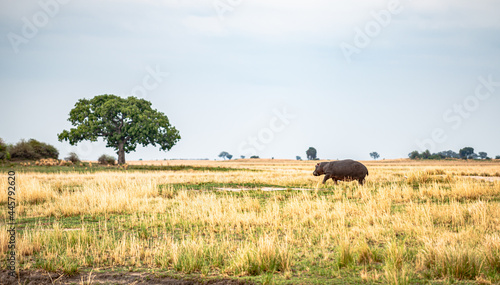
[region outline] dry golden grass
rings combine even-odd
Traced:
[[[17,242],[20,263],[23,268],[39,267],[48,270],[61,270],[70,273],[85,267],[144,267],[168,269],[188,274],[193,272],[204,275],[254,276],[278,272],[278,278],[310,278],[304,282],[333,279],[345,274],[355,282],[380,282],[405,285],[413,280],[481,280],[485,282],[500,282],[500,181],[486,181],[473,179],[466,176],[482,174],[493,176],[500,172],[500,164],[496,162],[469,162],[453,161],[429,162],[401,160],[366,162],[370,172],[366,185],[362,187],[353,182],[323,187],[318,184],[322,179],[311,175],[315,162],[272,160],[240,160],[227,162],[197,161],[168,161],[171,166],[175,164],[257,169],[262,171],[189,171],[99,172],[91,174],[63,174],[17,173],[18,220],[25,221]],[[206,184],[255,185],[255,191],[234,193],[215,191]],[[258,191],[261,184],[303,188],[312,190],[266,192]],[[0,227],[0,259],[5,259],[7,236],[5,226]],[[7,180],[5,174],[0,179],[0,189],[7,189]],[[6,207],[7,196],[4,190],[0,195],[0,202]],[[8,214],[2,210],[0,218],[5,222]]]

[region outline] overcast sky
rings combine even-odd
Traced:
[[[223,150],[236,156],[254,154],[263,157],[287,158],[304,157],[308,146],[316,147],[319,158],[338,159],[342,158],[369,159],[369,152],[376,151],[384,158],[405,158],[410,151],[429,149],[433,152],[470,146],[491,156],[500,155],[500,30],[500,1],[434,0],[411,1],[245,0],[122,0],[118,1],[46,0],[34,1],[0,0],[0,137],[11,144],[31,137],[58,147],[61,157],[74,150],[84,159],[96,159],[102,153],[115,154],[102,143],[82,143],[75,147],[57,141],[57,134],[71,127],[67,115],[78,99],[104,94],[142,97],[152,102],[154,108],[166,114],[183,138],[168,152],[161,152],[155,147],[139,148],[126,159],[215,158]]]

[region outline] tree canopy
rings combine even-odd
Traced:
[[[125,164],[125,154],[135,150],[138,144],[145,146],[150,145],[154,146],[158,145],[162,151],[170,150],[180,139],[178,130],[171,126],[167,116],[151,107],[151,103],[146,100],[133,97],[124,98],[113,95],[106,94],[93,97],[92,99],[79,99],[74,108],[70,111],[68,120],[75,127],[68,130],[64,130],[58,136],[59,141],[68,141],[72,146],[84,140],[95,141],[101,136],[107,143],[106,147],[112,147],[117,151],[119,164]]]
[[[479,155],[475,153],[473,147],[465,147],[459,150],[459,154],[451,150],[445,151],[441,151],[437,153],[433,153],[431,154],[429,150],[427,150],[421,153],[415,150],[408,154],[410,159],[446,159],[451,158],[455,159],[459,158],[466,159],[492,159],[488,157],[486,152],[479,152]]]
[[[381,156],[377,153],[379,152],[371,152],[370,155],[374,160],[375,158],[375,160],[379,158]]]
[[[232,155],[225,151],[222,151],[218,156],[224,159],[224,161],[227,157],[229,160],[232,159],[233,155]]]
[[[464,159],[468,159],[473,158],[474,152],[474,148],[470,147],[465,147],[461,149],[460,149],[459,153],[460,157]]]
[[[309,148],[306,152],[307,158],[310,160],[312,160],[316,159],[317,152],[315,148],[313,147],[309,147]]]
[[[478,154],[481,159],[489,159],[487,153],[485,152],[479,152]]]

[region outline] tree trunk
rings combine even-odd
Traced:
[[[118,153],[117,151],[118,157],[118,164],[120,165],[125,164],[125,155],[124,146],[124,142],[120,142],[118,146]]]

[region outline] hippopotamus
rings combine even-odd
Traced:
[[[315,170],[313,173],[314,176],[319,176],[324,174],[325,176],[322,183],[325,184],[326,181],[331,178],[336,185],[338,180],[345,181],[350,181],[357,180],[361,186],[363,185],[365,177],[368,175],[368,170],[365,165],[359,162],[349,159],[344,160],[325,162],[317,163]]]

